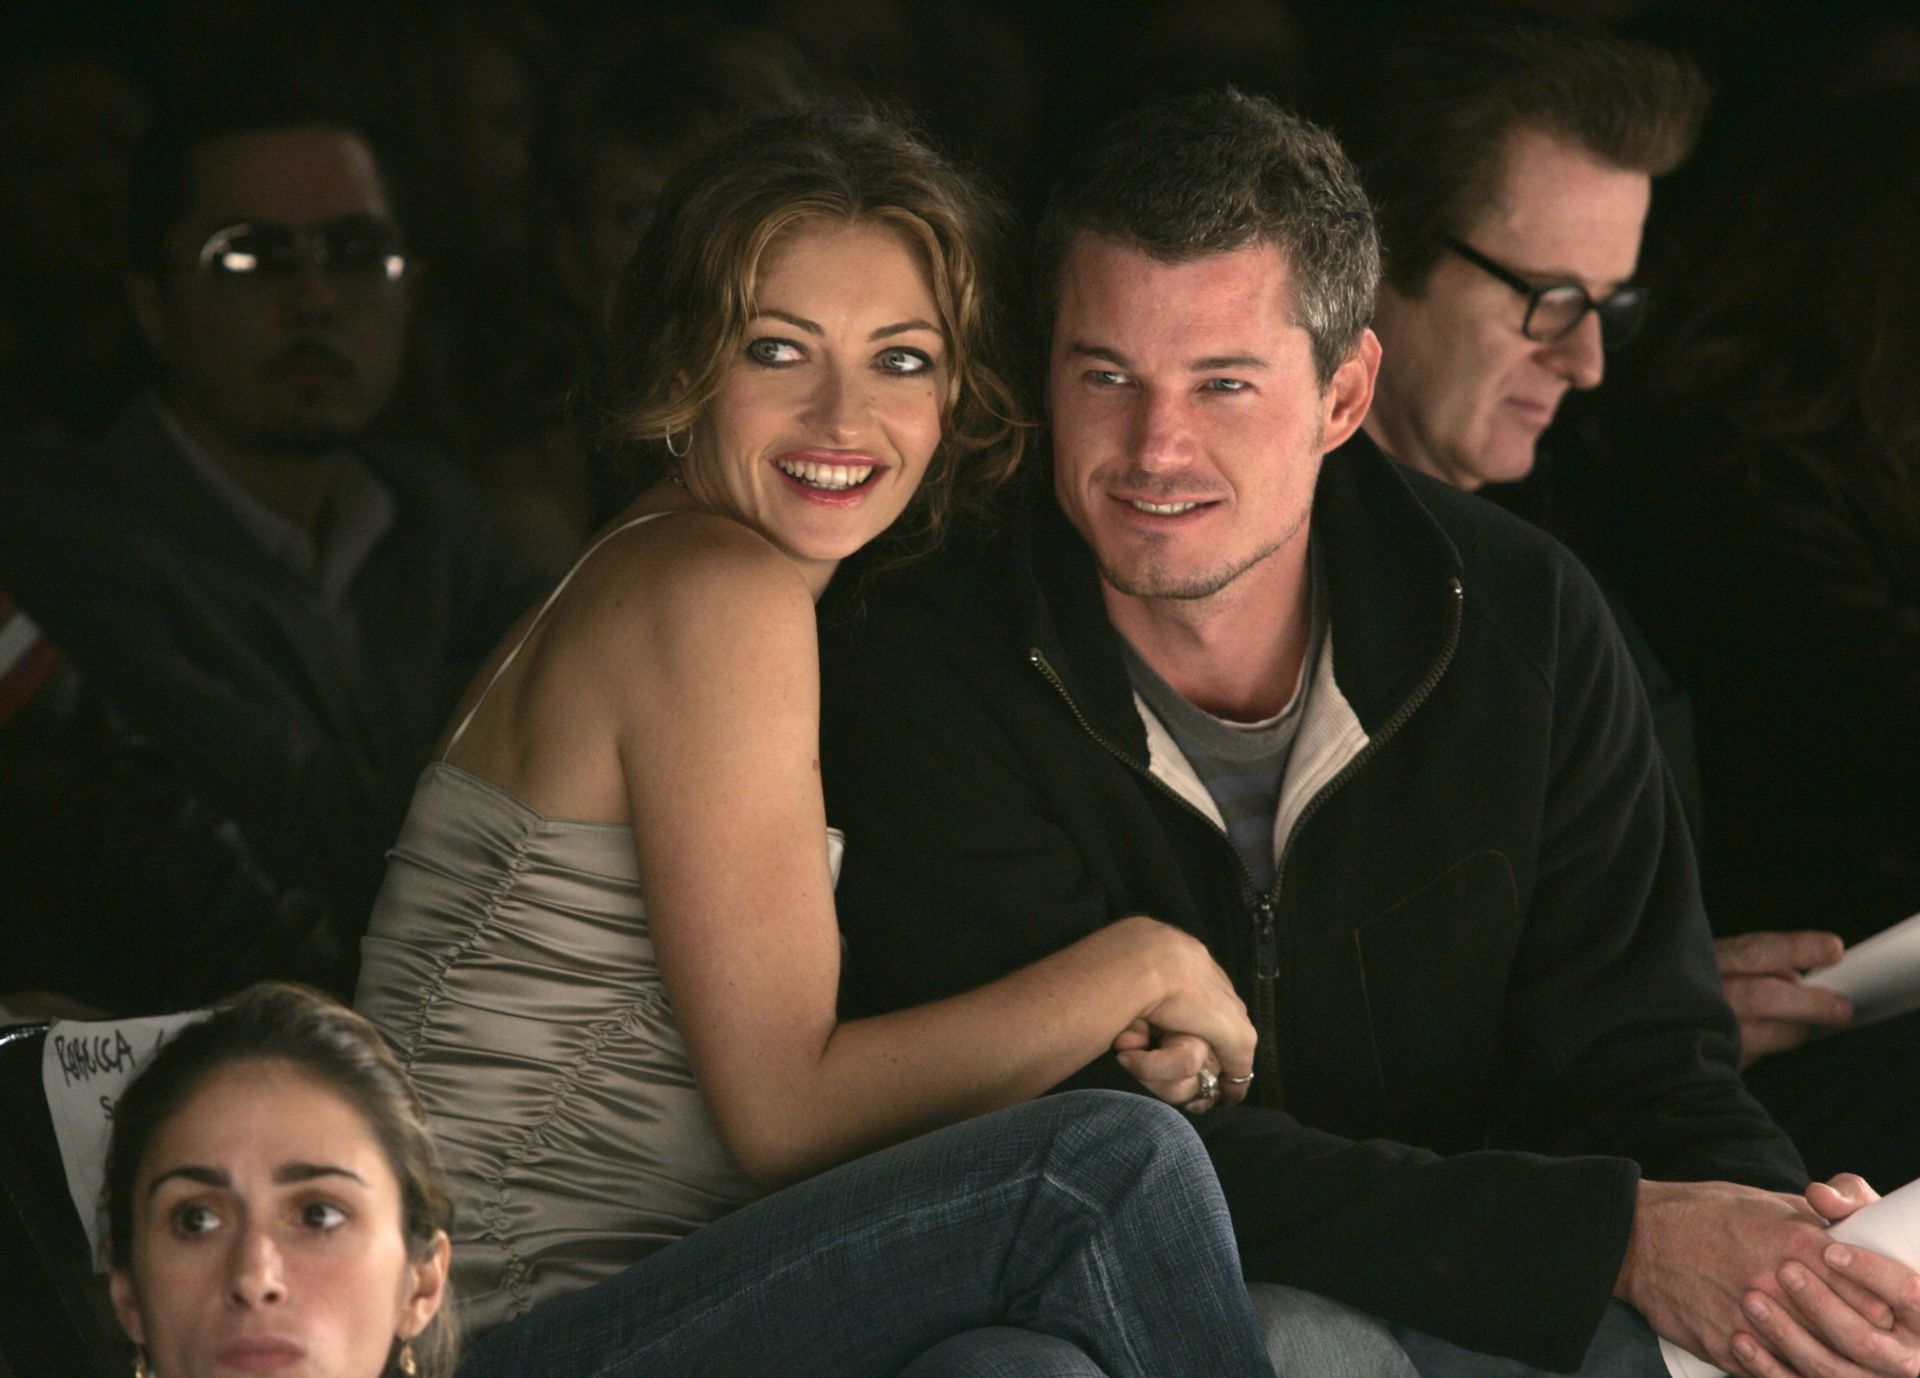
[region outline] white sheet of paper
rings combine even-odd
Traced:
[[[1724,1372],[1712,1364],[1695,1356],[1662,1336],[1660,1340],[1660,1351],[1671,1378],[1725,1378]]]
[[[1920,1180],[1910,1183],[1832,1227],[1829,1233],[1833,1239],[1879,1253],[1920,1272]]]
[[[1805,974],[1803,981],[1830,989],[1847,997],[1856,1006],[1855,1026],[1920,1009],[1920,913],[1855,944],[1834,965]]]
[[[1903,1187],[1830,1228],[1831,1238],[1882,1254],[1912,1268],[1920,1271],[1920,1180]],[[1671,1378],[1725,1378],[1721,1370],[1663,1338],[1659,1344]]]
[[[167,1039],[181,1028],[205,1016],[205,1010],[172,1015],[110,1021],[54,1021],[48,1028],[42,1059],[43,1086],[72,1197],[96,1262],[101,1258],[100,1201],[114,1107],[128,1083]]]

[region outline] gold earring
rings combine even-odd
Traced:
[[[143,1347],[137,1349],[133,1363],[133,1378],[154,1378],[152,1371],[148,1366],[146,1353]]]
[[[417,1374],[418,1370],[417,1362],[413,1352],[410,1340],[402,1340],[398,1356],[398,1366],[403,1374],[411,1376]]]

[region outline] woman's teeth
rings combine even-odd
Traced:
[[[777,467],[784,473],[808,486],[828,490],[844,490],[859,486],[871,478],[878,466],[864,465],[857,466],[776,460]]]

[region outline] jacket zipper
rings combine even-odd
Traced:
[[[1254,1024],[1259,1037],[1256,1053],[1256,1072],[1263,1087],[1259,1102],[1279,1107],[1284,1101],[1277,1043],[1276,987],[1279,974],[1277,926],[1279,904],[1288,858],[1304,825],[1339,788],[1398,732],[1430,695],[1450,665],[1457,648],[1463,617],[1464,591],[1459,577],[1449,578],[1452,597],[1447,634],[1440,653],[1420,683],[1362,748],[1309,800],[1292,826],[1278,856],[1272,891],[1256,896],[1249,870],[1223,829],[1204,813],[1092,726],[1040,648],[1030,647],[1029,658],[1057,692],[1083,730],[1104,749],[1189,814],[1201,820],[1227,844],[1241,879],[1242,902],[1250,905],[1254,934]]]
[[[1278,974],[1276,925],[1278,908],[1288,860],[1302,828],[1317,813],[1323,804],[1399,731],[1426,700],[1443,677],[1456,652],[1463,619],[1464,590],[1460,578],[1449,579],[1451,598],[1446,638],[1440,652],[1422,680],[1366,744],[1306,804],[1296,818],[1276,860],[1275,878],[1271,893],[1256,908],[1256,950],[1258,955],[1255,987],[1256,1027],[1262,1033],[1256,1054],[1256,1069],[1263,1078],[1271,1073],[1270,1084],[1277,1090],[1281,1088],[1277,1051],[1269,1031],[1276,1030],[1275,990]]]

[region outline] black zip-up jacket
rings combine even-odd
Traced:
[[[1734,1022],[1722,1002],[1689,846],[1636,676],[1591,579],[1560,546],[1486,503],[1397,469],[1361,436],[1326,460],[1310,520],[1328,605],[1331,690],[1315,685],[1289,776],[1328,711],[1350,718],[1346,761],[1316,786],[1283,844],[1274,892],[1255,896],[1224,832],[1153,773],[1148,731],[1133,697],[1088,549],[1047,497],[1005,530],[959,534],[939,556],[826,612],[823,636],[823,760],[830,817],[848,836],[836,899],[847,946],[842,1009],[849,1017],[917,1004],[981,985],[1130,913],[1148,913],[1200,935],[1235,981],[1260,1027],[1259,1076],[1247,1105],[1204,1115],[1200,1126],[1228,1198],[1249,1277],[1304,1287],[1471,1347],[1565,1370],[1589,1344],[1625,1254],[1639,1175],[1804,1188],[1798,1155],[1738,1082]],[[1109,1057],[1076,1081],[1130,1085]],[[980,1056],[993,1057],[994,1029],[979,1030]]]

